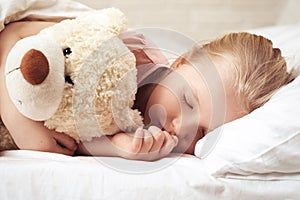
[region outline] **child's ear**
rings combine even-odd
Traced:
[[[171,67],[172,69],[176,69],[177,68],[186,62],[185,58],[183,56],[179,56],[172,64]]]

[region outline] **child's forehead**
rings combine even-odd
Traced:
[[[171,92],[178,97],[183,94],[190,92],[192,92],[196,97],[198,92],[195,84],[198,80],[199,82],[200,77],[194,75],[196,73],[194,69],[188,66],[184,66],[181,68],[179,68],[171,70],[167,76],[159,83],[159,85],[167,89]]]
[[[183,76],[182,72],[181,74],[181,70],[178,70],[178,67],[177,69],[173,69],[169,71],[169,72],[166,76],[159,84],[165,87],[175,88],[183,85],[188,84],[188,83],[185,76]]]

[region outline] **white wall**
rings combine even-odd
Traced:
[[[300,21],[300,11],[299,13],[300,5],[300,1],[298,0],[288,0],[286,5],[283,11],[282,12],[280,17],[278,21],[278,24],[284,24],[295,23],[299,23]]]
[[[197,40],[208,39],[229,31],[236,31],[255,28],[257,27],[291,23],[300,22],[300,12],[296,9],[300,8],[300,0],[76,0],[95,8],[102,8],[114,6],[120,8],[128,16],[131,28],[140,27],[160,27],[172,29],[182,33]]]

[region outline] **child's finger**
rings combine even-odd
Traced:
[[[55,149],[53,149],[54,154],[55,153],[58,153],[66,155],[73,156],[75,152],[75,150],[71,150],[67,148],[60,146],[62,145],[57,144],[57,148]]]
[[[177,136],[173,135],[170,135],[168,132],[164,131],[163,132],[165,136],[165,138],[163,146],[160,151],[160,154],[163,156],[165,156],[169,154],[178,143],[178,139]]]
[[[139,127],[135,132],[132,143],[132,153],[137,153],[139,152],[141,148],[143,143],[144,133],[143,128],[141,127]]]
[[[58,144],[63,147],[64,147],[69,150],[74,152],[77,148],[77,145],[74,139],[67,135],[63,133],[55,132],[54,130],[53,135],[53,136],[57,143]]]
[[[151,150],[153,143],[153,137],[151,133],[147,130],[143,129],[144,133],[143,143],[141,148],[140,153],[147,153]]]
[[[152,133],[153,137],[153,143],[152,147],[150,151],[153,152],[159,151],[162,147],[165,139],[165,135],[162,130],[157,127],[154,126],[150,126],[148,130]]]

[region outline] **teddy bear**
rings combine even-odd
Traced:
[[[7,87],[10,98],[20,113],[33,120],[42,121],[47,128],[68,134],[78,142],[83,141],[89,141],[93,138],[114,134],[120,131],[131,132],[143,125],[143,119],[139,111],[132,108],[137,90],[137,73],[135,56],[124,44],[118,36],[127,30],[127,17],[118,9],[112,8],[88,11],[73,19],[67,19],[44,29],[36,35],[25,38],[17,42],[8,54],[5,70]]]

